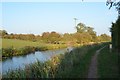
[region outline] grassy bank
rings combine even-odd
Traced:
[[[22,40],[10,39],[2,39],[2,45],[1,43],[2,47],[2,56],[3,58],[15,56],[20,55],[25,55],[29,53],[35,52],[36,51],[40,51],[49,50],[63,48],[68,47],[64,44],[47,44],[38,42],[26,41]]]
[[[119,67],[118,63],[119,65],[118,60],[118,54],[115,52],[110,52],[109,47],[108,45],[107,47],[106,47],[102,50],[101,51],[98,57],[98,73],[100,78],[118,78],[119,76],[119,72],[118,65]]]
[[[38,46],[44,45],[42,43],[38,42],[27,41],[23,40],[11,39],[2,39],[2,48],[7,48],[11,47],[18,48],[22,48],[26,46],[35,46],[33,47]]]
[[[71,78],[86,78],[88,74],[88,70],[91,60],[92,56],[95,54],[96,50],[104,46],[105,45],[107,44],[93,44],[95,45],[90,45],[77,48],[74,50],[69,54],[65,54],[63,58],[61,60],[61,66],[59,66],[58,70],[58,74],[57,72],[56,77]]]
[[[2,44],[1,43],[0,46],[1,44],[3,49],[4,48],[6,48],[13,47],[17,49],[27,47],[25,46],[39,47],[44,46],[48,46],[48,49],[57,48],[65,46],[64,44],[49,44],[37,41],[38,42],[28,41],[23,40],[11,39],[2,39]]]
[[[8,71],[7,74],[5,74],[4,73],[3,78],[86,78],[88,73],[89,63],[90,65],[91,58],[95,53],[95,51],[104,45],[106,44],[95,44],[93,45],[88,45],[80,47],[77,48],[72,51],[72,52],[63,54],[56,56],[52,56],[54,57],[50,60],[44,63],[42,63],[38,61],[35,63],[28,65],[25,66],[27,67],[23,70],[19,69],[19,70],[12,71]]]

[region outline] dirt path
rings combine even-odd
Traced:
[[[96,51],[96,53],[92,58],[91,62],[88,73],[88,78],[98,78],[97,71],[97,57],[100,51],[105,47],[107,46],[105,46]]]

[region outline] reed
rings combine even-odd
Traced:
[[[49,60],[43,63],[37,60],[35,63],[27,65],[26,66],[24,70],[21,69],[13,71],[9,71],[5,74],[3,74],[3,78],[86,78],[86,77],[88,73],[88,69],[90,64],[91,58],[95,53],[95,51],[104,45],[106,44],[95,44],[93,45],[88,45],[75,48],[74,50],[70,52],[66,52],[65,54],[62,54],[54,56]]]

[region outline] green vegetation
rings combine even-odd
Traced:
[[[62,44],[49,44],[37,41],[38,42],[28,41],[24,40],[12,39],[2,39],[2,48],[7,48],[11,47],[18,48],[16,49],[22,48],[26,46],[39,47],[43,46],[47,46],[57,48],[58,46],[58,48],[63,45],[64,46],[66,45]]]
[[[37,51],[41,51],[55,49],[64,48],[67,46],[64,44],[47,44],[38,42],[26,41],[22,40],[8,39],[2,39],[2,47],[3,45],[2,50],[2,57],[8,57],[20,55],[23,55]]]
[[[109,9],[111,9],[111,7],[115,7],[118,13],[118,18],[115,23],[112,22],[112,25],[110,30],[112,34],[111,35],[112,36],[112,46],[113,46],[113,50],[120,52],[120,36],[119,36],[120,35],[120,1],[112,1],[112,0],[107,0],[106,5],[109,6]],[[109,6],[110,5],[110,6]]]
[[[13,71],[9,71],[5,74],[3,74],[3,78],[84,78],[86,77],[88,73],[88,69],[91,59],[91,57],[95,54],[96,50],[100,48],[100,47],[104,47],[102,46],[106,44],[95,44],[93,45],[88,45],[80,47],[79,47],[75,49],[69,53],[68,52],[64,54],[56,55],[58,56],[53,56],[53,58],[51,60],[47,61],[44,63],[42,63],[38,61],[35,63],[28,65],[27,64],[24,70],[20,69]]]
[[[104,46],[106,44],[93,44],[95,45],[90,45],[79,47],[74,50],[68,54],[65,54],[63,58],[62,56],[61,63],[59,64],[61,64],[58,69],[58,71],[56,75],[56,77],[61,78],[86,78],[88,74],[88,71],[92,56],[95,54],[96,50]]]
[[[15,48],[22,48],[26,46],[35,46],[33,47],[37,46],[39,46],[43,45],[39,42],[35,42],[22,40],[12,39],[2,39],[2,48],[14,47]]]
[[[94,32],[94,28],[84,25],[86,24],[80,23],[76,26],[77,33],[76,31],[76,33],[68,34],[70,33],[60,34],[54,31],[50,32],[45,32],[41,35],[27,34],[12,34],[14,33],[9,34],[4,30],[0,30],[0,36],[2,39],[2,44],[1,43],[0,45],[2,45],[2,53],[2,57],[7,58],[5,57],[10,57],[18,55],[22,55],[37,51],[41,51],[46,50],[55,49],[64,48],[68,46],[73,46],[84,45],[96,43],[105,41],[104,42],[110,41],[111,37],[105,34],[101,34],[100,36],[97,36],[95,30]]]
[[[93,30],[95,29],[89,26],[86,26],[86,25],[82,23],[78,23],[77,27],[76,25],[76,30],[78,30],[74,33],[67,33],[61,34],[54,31],[50,32],[43,32],[43,33],[42,35],[26,34],[12,34],[14,33],[8,34],[7,31],[3,30],[0,30],[0,32],[3,34],[0,34],[0,37],[7,39],[14,39],[25,40],[35,42],[37,42],[49,44],[71,44],[69,45],[78,44],[84,44],[82,45],[87,44],[89,44],[91,42],[95,42],[110,41],[111,39],[111,37],[105,34],[100,34],[102,35],[97,36],[95,31]]]
[[[110,52],[109,47],[108,45],[107,47],[106,47],[102,50],[101,51],[98,57],[98,73],[100,78],[118,78],[119,76],[119,72],[118,65],[119,67],[118,58],[118,53],[116,52]]]
[[[119,16],[116,22],[117,23],[112,23],[111,31],[112,33],[112,41],[113,49],[114,49],[120,52],[120,16]]]

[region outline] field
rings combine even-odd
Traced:
[[[38,42],[27,41],[14,39],[2,39],[2,47],[5,48],[12,47],[10,46],[17,48],[21,48],[27,46],[41,46],[42,44]]]
[[[11,47],[18,48],[22,48],[26,46],[40,47],[43,46],[58,46],[58,44],[48,44],[41,42],[35,42],[22,40],[12,39],[2,39],[2,48],[7,48]]]
[[[64,44],[48,44],[41,42],[43,43],[39,42],[36,42],[28,41],[13,39],[2,39],[2,57],[9,57],[13,56],[26,54],[37,51],[41,51],[54,49],[58,49],[68,47]]]

